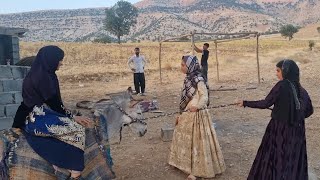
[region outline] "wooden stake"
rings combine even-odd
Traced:
[[[162,83],[162,76],[161,63],[161,54],[162,48],[162,44],[160,41],[159,46],[159,65],[160,79],[160,83]]]
[[[195,55],[195,49],[194,51],[195,47],[195,43],[194,45],[195,41],[194,37],[195,31],[193,31],[191,32],[191,36],[192,50],[192,55]]]
[[[218,53],[218,45],[217,41],[214,41],[215,45],[215,54],[216,58],[217,70],[217,81],[219,82],[220,81],[219,74],[219,68]]]
[[[257,34],[257,35],[256,41],[257,40],[256,44],[257,42],[256,47],[256,52],[257,64],[258,78],[258,82],[260,85],[260,69],[259,54],[259,38],[260,34]]]

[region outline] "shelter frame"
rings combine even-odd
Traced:
[[[244,35],[244,37],[232,38],[226,39],[228,38],[221,39],[217,39],[213,40],[215,45],[215,54],[217,73],[217,80],[219,83],[220,79],[219,67],[218,50],[218,44],[221,43],[233,41],[238,40],[249,39],[253,34],[256,40],[256,54],[257,68],[257,72],[258,84],[260,84],[260,70],[259,49],[259,40],[260,34],[257,32],[250,32],[230,33],[198,33],[195,31],[193,31],[189,33],[191,34],[186,34],[171,38],[164,39],[159,41],[159,65],[160,81],[162,84],[162,62],[161,64],[162,56],[162,47],[163,43],[170,42],[185,42],[187,41],[182,41],[178,39],[190,37],[192,45],[192,52],[193,56],[195,54],[194,50],[195,44],[195,35],[207,35],[211,36],[228,35],[230,36],[235,35],[235,36]]]

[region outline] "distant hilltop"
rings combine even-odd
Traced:
[[[171,37],[183,34],[188,33],[192,30],[199,32],[221,32],[225,33],[234,32],[245,32],[249,31],[268,32],[276,31],[284,24],[289,23],[302,26],[319,22],[320,12],[320,1],[312,0],[212,0],[144,0],[135,4],[139,9],[138,23],[124,39],[134,41],[140,40],[143,41],[149,40],[154,41],[161,37]],[[91,41],[97,38],[105,36],[114,36],[103,30],[103,23],[105,16],[105,8],[89,8],[87,9],[65,10],[52,10],[0,15],[0,26],[19,27],[30,29],[22,40],[27,41]]]

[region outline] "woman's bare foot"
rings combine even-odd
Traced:
[[[195,180],[198,179],[194,176],[190,174],[187,178],[187,180]]]
[[[72,170],[71,173],[71,179],[79,179],[81,176],[81,172],[80,171],[76,171]]]

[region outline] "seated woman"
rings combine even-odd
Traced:
[[[306,90],[300,85],[300,70],[296,63],[292,60],[281,60],[276,66],[276,73],[279,80],[277,84],[272,89],[265,99],[257,101],[240,101],[238,105],[245,107],[264,109],[274,106],[271,115],[271,119],[267,127],[261,143],[247,179],[252,180],[308,180],[308,164],[306,144],[305,125],[305,118],[307,118],[313,114],[313,109],[312,102]]]
[[[54,166],[57,173],[59,168],[68,169],[71,172],[70,179],[78,179],[84,167],[85,127],[90,121],[82,117],[74,116],[65,108],[62,102],[60,92],[58,79],[55,73],[61,66],[64,55],[63,50],[56,46],[47,46],[40,49],[35,59],[29,72],[24,80],[22,92],[23,100],[17,111],[12,127],[15,128],[21,128],[28,142],[35,152]]]
[[[183,56],[181,63],[181,70],[186,76],[184,83],[180,104],[181,115],[177,118],[171,148],[169,159],[169,164],[189,174],[188,179],[193,180],[197,177],[208,178],[212,178],[219,174],[223,173],[226,169],[221,149],[217,137],[216,133],[212,125],[211,117],[209,111],[206,109],[209,104],[209,89],[205,79],[200,70],[200,66],[196,56]]]

